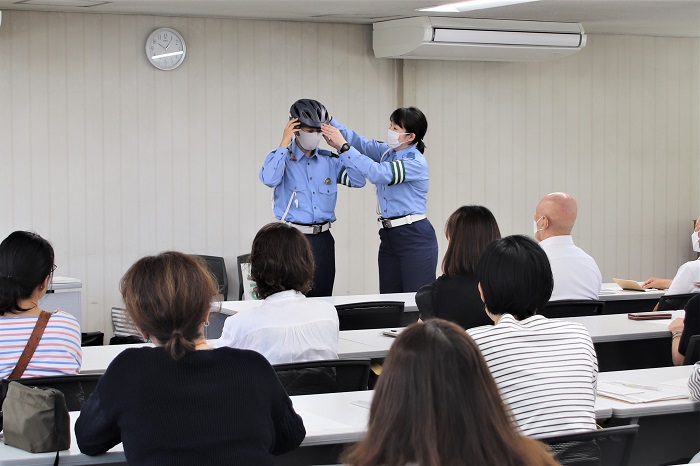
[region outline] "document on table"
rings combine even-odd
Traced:
[[[666,386],[637,384],[619,381],[603,382],[599,381],[597,385],[597,393],[598,395],[630,403],[641,403],[688,398],[688,391],[667,383]]]

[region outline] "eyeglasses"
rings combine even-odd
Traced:
[[[53,274],[53,272],[57,269],[57,265],[53,264],[55,265],[52,265],[51,272],[49,273]]]

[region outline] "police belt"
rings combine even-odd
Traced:
[[[416,214],[412,215],[406,215],[406,216],[393,219],[385,219],[379,216],[378,220],[380,227],[387,229],[414,223],[427,218],[425,214]]]
[[[328,231],[331,227],[331,222],[328,222],[321,224],[306,225],[289,222],[285,222],[294,227],[304,234],[313,234],[311,235],[319,234],[323,232]]]

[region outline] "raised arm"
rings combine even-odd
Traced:
[[[378,162],[373,160],[361,153],[354,146],[340,155],[340,159],[346,167],[355,169],[373,183],[379,185],[393,185],[411,181],[428,180],[428,174],[425,159],[411,158],[409,154],[405,159],[388,162]],[[327,142],[334,148],[339,149],[346,141],[340,130],[330,125],[323,125],[322,130]]]
[[[361,153],[369,157],[373,160],[378,162],[383,153],[390,148],[386,144],[373,139],[369,139],[362,136],[345,126],[334,118],[333,118],[329,124],[338,129],[348,143],[355,148]]]
[[[292,118],[287,123],[283,131],[282,139],[278,148],[274,151],[270,152],[266,158],[259,174],[259,179],[267,186],[274,187],[280,184],[283,177],[286,164],[286,160],[289,153],[289,147],[295,134],[299,132],[299,123],[296,118]]]

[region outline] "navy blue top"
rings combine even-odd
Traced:
[[[478,289],[478,281],[475,275],[459,275],[452,277],[442,275],[432,283],[424,286],[418,290],[415,297],[420,319],[424,321],[431,318],[439,318],[451,321],[467,329],[487,325],[493,325],[493,321],[486,314]]]
[[[127,462],[136,465],[222,465],[227,464],[274,465],[272,454],[280,454],[297,448],[306,435],[302,420],[294,411],[290,400],[271,366],[263,356],[252,351],[229,348],[194,351],[177,362],[161,348],[144,347],[125,350],[113,360],[83,408],[75,426],[76,439],[81,451],[89,455],[97,455],[122,442]]]
[[[691,337],[700,334],[700,292],[698,295],[691,298],[687,303],[684,309],[685,310],[684,327],[679,343],[678,350],[680,354],[685,355]]]

